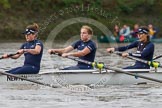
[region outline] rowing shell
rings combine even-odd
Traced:
[[[134,76],[132,76],[122,73],[115,72],[110,70],[106,71],[104,70],[100,72],[101,71],[95,70],[54,70],[54,72],[46,72],[38,74],[32,74],[18,75],[18,76],[33,80],[50,84],[54,85],[58,87],[58,86],[77,85],[91,85],[96,86],[115,85],[126,85],[131,84],[148,83],[157,83],[146,79],[139,78]],[[0,84],[19,84],[17,85],[24,84],[32,84],[32,82],[30,82],[17,78],[10,76],[4,75],[0,75]],[[133,70],[128,70],[130,71],[137,74],[137,75],[141,75],[152,78],[160,80],[162,79],[162,72],[151,72],[150,70],[144,69],[135,69]]]

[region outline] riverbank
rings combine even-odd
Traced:
[[[162,16],[162,4],[160,0],[139,0],[128,2],[130,0],[115,0],[117,1],[109,0],[100,0],[84,1],[86,0],[77,1],[73,0],[69,1],[64,0],[62,1],[58,0],[46,1],[40,1],[34,2],[33,0],[23,1],[13,1],[8,1],[8,3],[0,3],[1,7],[0,18],[0,39],[9,40],[22,40],[25,38],[21,34],[22,32],[28,24],[32,24],[34,21],[40,25],[40,35],[41,40],[45,40],[52,30],[65,21],[75,18],[81,17],[85,18],[89,18],[94,20],[102,24],[108,28],[112,32],[114,24],[119,24],[121,27],[124,23],[128,25],[132,28],[134,24],[138,23],[141,25],[147,25],[151,23],[158,28],[162,28],[161,22]],[[78,35],[80,28],[83,24],[89,24],[93,27],[95,35],[102,35],[103,33],[98,26],[93,23],[85,22],[79,22],[79,21],[74,24],[69,25],[64,27],[61,31],[57,36],[57,40],[67,39],[71,36]],[[159,29],[158,37],[162,36],[162,32]]]

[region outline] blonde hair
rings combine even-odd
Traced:
[[[93,35],[93,31],[91,27],[89,26],[85,25],[80,28],[82,29],[86,29],[88,32],[88,34]]]
[[[37,23],[33,23],[32,25],[29,25],[25,28],[28,28],[29,30],[29,28],[34,30],[38,32],[39,31],[39,27]]]

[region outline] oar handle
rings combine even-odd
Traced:
[[[124,52],[119,52],[115,51],[114,53],[120,56],[122,56],[122,53]]]
[[[80,59],[80,58],[73,57],[71,56],[67,56],[66,58],[79,62],[81,62],[92,66],[99,69],[103,69],[105,66],[103,62],[92,62]],[[60,54],[56,53],[52,53],[50,54],[54,54],[60,56],[62,55]]]
[[[60,56],[63,54],[53,52],[49,53],[52,54]]]
[[[19,54],[19,52],[11,54],[6,55],[8,56],[7,57],[11,57],[15,55]],[[1,56],[3,57],[0,57],[0,59],[4,59],[5,57]]]
[[[64,57],[75,61],[77,61],[87,64],[92,65],[92,62],[88,62],[84,60],[74,57],[70,56],[66,56],[68,57]],[[53,53],[49,53],[52,54],[56,55],[61,56],[61,54],[52,52]]]
[[[8,58],[9,57],[19,54],[19,52],[12,54],[8,54]]]

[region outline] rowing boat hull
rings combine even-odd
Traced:
[[[40,74],[34,74],[18,75],[18,76],[37,81],[56,86],[60,86],[75,85],[91,85],[96,86],[115,85],[126,85],[130,84],[147,83],[152,83],[153,81],[148,80],[140,78],[133,76],[128,75],[123,73],[113,72],[105,72],[105,71],[101,73],[95,70],[73,70],[67,71],[61,70],[63,71],[56,71],[51,73],[48,72]],[[27,81],[17,78],[5,75],[0,75],[0,84],[10,84],[14,85],[16,84],[20,85],[21,84],[34,84],[31,82]],[[160,80],[162,79],[162,72],[152,72],[148,73],[137,73],[137,75],[141,75],[152,78]]]

